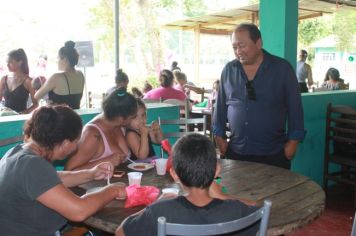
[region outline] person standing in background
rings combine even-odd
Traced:
[[[221,154],[232,159],[262,163],[290,169],[292,159],[296,152],[299,141],[303,140],[305,136],[302,104],[297,81],[293,68],[286,60],[270,54],[262,48],[262,42],[261,33],[255,24],[243,23],[236,27],[232,36],[232,46],[236,59],[228,63],[222,71],[219,89],[213,116],[213,129],[216,142]],[[228,121],[231,133],[229,144],[225,138],[226,125]]]
[[[310,65],[306,63],[306,60],[308,55],[306,50],[300,50],[299,55],[299,60],[297,63],[296,74],[300,89],[301,94],[302,93],[306,93],[308,92],[308,86],[313,86],[312,70]],[[307,84],[306,82],[307,79]]]

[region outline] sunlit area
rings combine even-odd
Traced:
[[[215,235],[356,236],[356,0],[9,0],[1,2],[0,65],[0,235],[109,236],[156,236],[188,234],[201,235]]]

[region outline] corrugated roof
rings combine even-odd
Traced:
[[[164,27],[169,29],[192,30],[199,27],[201,33],[214,34],[230,34],[238,23],[245,22],[253,22],[258,24],[259,4],[254,4],[225,11],[217,12],[202,16],[194,17],[170,22],[163,25]],[[339,10],[355,8],[356,4],[355,0],[340,0],[338,5],[335,0],[299,0],[298,15],[299,20],[321,16],[324,14],[330,14]]]

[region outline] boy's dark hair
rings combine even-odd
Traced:
[[[216,152],[213,144],[208,138],[200,134],[189,134],[179,139],[173,147],[172,155],[172,159],[173,167],[176,173],[180,179],[183,185],[188,187],[205,188],[209,188],[215,176],[217,160]]]
[[[237,25],[234,31],[236,34],[236,32],[247,31],[249,32],[250,38],[254,43],[256,43],[258,39],[261,39],[261,33],[257,26],[251,23],[242,23],[238,25]]]
[[[131,94],[127,92],[125,88],[120,88],[115,90],[109,95],[105,98],[102,104],[102,109],[104,113],[105,118],[109,119],[107,120],[112,120],[118,117],[122,117],[125,119],[137,113],[137,102],[135,97]]]

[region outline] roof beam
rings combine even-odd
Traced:
[[[298,20],[302,20],[316,17],[319,17],[323,15],[323,12],[317,12],[315,13],[310,14],[306,15],[300,16],[299,15]]]

